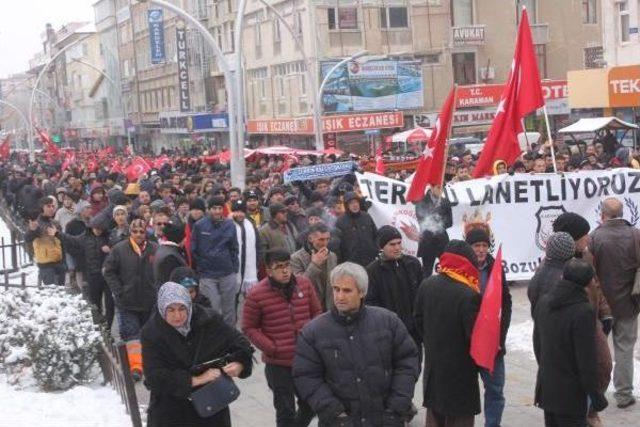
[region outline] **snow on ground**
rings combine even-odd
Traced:
[[[535,360],[535,354],[534,354],[532,337],[533,331],[533,320],[528,320],[524,322],[516,324],[511,324],[507,335],[506,344],[507,351],[519,351],[527,354],[533,360]]]
[[[93,384],[86,386],[78,386],[64,392],[46,393],[33,388],[21,390],[11,387],[0,380],[0,402],[2,402],[2,413],[0,417],[0,427],[27,426],[70,427],[130,427],[131,423],[119,396],[110,386],[102,386],[98,384]]]

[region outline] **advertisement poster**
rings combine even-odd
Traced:
[[[151,63],[156,64],[164,63],[166,58],[165,57],[164,29],[163,20],[163,9],[150,9],[148,13],[149,37],[150,41]]]
[[[423,81],[421,63],[417,61],[401,61],[385,60],[381,61],[360,62],[354,61],[345,64],[334,71],[330,76],[325,86],[322,98],[323,108],[326,113],[336,113],[378,110],[394,110],[423,108]],[[326,77],[337,62],[322,62],[322,77]]]

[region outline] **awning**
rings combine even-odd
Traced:
[[[391,140],[393,142],[402,142],[411,143],[424,142],[428,141],[432,133],[432,129],[425,128],[419,127],[418,127],[392,135]]]
[[[616,117],[603,117],[601,118],[584,118],[573,124],[559,130],[558,132],[563,134],[580,133],[593,133],[604,129],[617,130],[631,130],[638,129],[638,126],[621,120]]]

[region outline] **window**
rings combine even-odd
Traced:
[[[338,8],[327,8],[328,20],[328,28],[331,30],[338,30],[336,29],[345,30],[358,29],[357,8],[349,7],[342,7]]]
[[[582,16],[584,24],[597,24],[597,0],[582,0]]]
[[[228,39],[228,52],[234,52],[235,48],[234,27],[234,21],[229,21],[231,22],[226,23],[227,27],[227,31],[226,31]]]
[[[219,0],[212,0],[213,14],[216,19],[219,18]]]
[[[223,47],[222,30],[220,26],[215,26],[217,27],[213,27],[213,37],[220,48],[221,50]]]
[[[262,43],[261,28],[261,24],[259,21],[255,23],[254,30],[254,39],[255,47],[257,48],[261,47]]]
[[[451,0],[451,8],[452,12],[451,16],[452,20],[452,25],[457,27],[473,25],[473,0]]]
[[[541,79],[547,79],[547,64],[546,45],[542,44],[534,45],[538,68]]]
[[[294,19],[294,24],[293,28],[294,34],[299,36],[302,35],[303,29],[303,25],[302,12],[298,10],[296,10],[293,15]]]
[[[258,87],[258,94],[260,99],[263,100],[267,98],[267,94],[266,81],[268,77],[268,72],[266,67],[256,69],[248,70],[247,75],[251,81],[255,81]]]
[[[284,77],[282,76],[276,76],[275,80],[276,84],[276,93],[277,97],[281,98],[285,98],[284,83]]]
[[[273,35],[274,43],[278,43],[282,40],[281,39],[280,23],[277,17],[274,17],[273,26]]]
[[[302,96],[306,96],[307,92],[306,76],[303,72],[303,74],[300,74],[300,92]]]
[[[630,25],[630,18],[628,6],[628,1],[624,1],[619,3],[618,8],[619,6],[619,16],[620,42],[628,42],[630,39],[629,29]]]
[[[457,84],[476,84],[476,78],[475,53],[452,53],[452,62],[454,77],[454,82]]]
[[[517,0],[517,21],[519,24],[522,11],[522,6],[526,7],[530,23],[535,23],[537,22],[536,18],[537,12],[536,4],[536,0]]]
[[[380,16],[381,28],[408,28],[408,16],[406,7],[380,7]]]
[[[233,6],[234,0],[227,0],[227,10],[230,15],[233,11]]]

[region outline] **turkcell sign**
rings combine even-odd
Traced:
[[[187,47],[187,35],[185,26],[183,22],[179,22],[176,28],[176,46],[178,70],[178,87],[180,107],[180,112],[187,112],[191,110],[190,101],[189,79]]]
[[[148,11],[148,18],[150,41],[151,60],[152,64],[157,64],[164,63],[166,58],[165,57],[164,29],[163,20],[163,9],[152,9]]]

